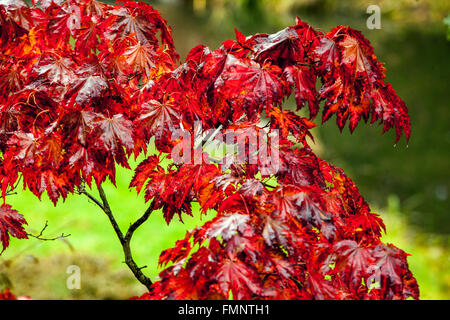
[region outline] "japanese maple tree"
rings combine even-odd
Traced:
[[[395,127],[397,142],[403,134],[409,139],[410,129],[408,109],[385,78],[385,69],[377,59],[369,42],[360,32],[349,27],[339,26],[324,34],[297,18],[294,25],[274,34],[246,36],[236,30],[236,40],[227,40],[215,51],[201,45],[191,50],[184,63],[180,63],[167,22],[149,4],[123,0],[113,6],[94,0],[40,0],[29,6],[21,0],[0,0],[0,180],[3,204],[0,208],[0,239],[4,250],[9,244],[10,237],[27,238],[24,217],[5,202],[20,183],[40,198],[45,191],[55,205],[70,193],[85,195],[106,213],[122,245],[126,263],[137,278],[149,290],[140,299],[351,299],[402,299],[419,297],[418,285],[408,267],[407,254],[392,244],[383,244],[380,239],[384,224],[380,217],[372,211],[350,178],[340,169],[317,157],[310,147],[315,118],[322,112],[322,123],[335,115],[339,130],[347,125],[352,132],[361,120],[383,124],[383,132]],[[175,216],[193,215],[191,205],[194,201],[201,206],[200,214],[215,212],[214,218],[193,230],[160,255],[159,264],[165,268],[154,283],[134,262],[129,242],[135,230],[147,220],[153,211],[160,210],[169,225]],[[138,165],[130,185],[149,202],[148,209],[125,233],[119,228],[102,186],[109,179],[114,185],[116,164],[131,170],[128,159],[142,154],[148,157]],[[221,160],[207,147],[212,138],[222,146],[236,145],[239,152],[226,153]],[[286,107],[286,98],[294,96],[297,108]],[[89,193],[94,184],[98,188],[99,198]],[[307,107],[309,117],[300,116],[299,110]],[[172,161],[169,166],[161,164],[164,158]]]

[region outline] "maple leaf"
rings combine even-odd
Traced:
[[[279,243],[286,247],[287,245],[286,234],[290,231],[283,222],[279,220],[271,218],[270,216],[266,215],[265,217],[264,228],[262,232],[262,235],[268,245],[271,246],[275,244],[275,243]]]
[[[338,45],[341,49],[342,55],[341,64],[346,70],[347,75],[354,77],[360,76],[364,77],[364,81],[371,82],[385,78],[384,69],[381,63],[377,60],[370,42],[362,35],[362,33],[349,27],[338,26],[327,34],[337,40]]]
[[[326,101],[323,113],[323,122],[329,119],[335,113],[338,126],[341,130],[349,118],[350,120],[349,131],[353,132],[362,117],[366,122],[372,112],[372,122],[378,119],[384,123],[383,133],[395,125],[396,129],[396,143],[404,132],[408,143],[410,128],[408,111],[403,101],[391,89],[389,84],[384,84],[382,80],[385,76],[382,64],[378,61],[368,40],[359,32],[348,27],[338,26],[330,31],[321,40],[321,44],[315,48],[315,52],[320,62],[318,67],[325,81],[319,92],[320,97]],[[387,95],[386,91],[391,91]]]
[[[139,42],[143,44],[148,44],[157,45],[159,41],[156,35],[159,32],[162,45],[166,45],[172,59],[177,61],[178,55],[174,49],[174,46],[171,34],[171,29],[167,26],[166,22],[157,11],[152,8],[152,7],[141,2],[137,3],[133,1],[126,1],[125,5],[116,9],[108,10],[111,15],[105,22],[104,21],[107,37],[113,40],[119,39],[123,39],[129,36],[134,35]]]
[[[47,54],[42,56],[36,65],[34,69],[38,75],[43,76],[51,82],[49,83],[60,83],[66,85],[73,81],[75,75],[73,71],[74,63],[70,58],[58,56],[57,54]]]
[[[49,38],[52,42],[57,44],[65,41],[71,35],[75,35],[75,33],[81,26],[81,10],[79,6],[73,3],[63,6],[50,6],[49,10],[52,11],[51,16],[48,22],[48,32],[53,36]]]
[[[308,290],[314,300],[343,300],[345,297],[345,293],[338,288],[334,287],[331,281],[325,279],[324,275],[313,271],[309,273],[306,283]]]
[[[155,173],[155,170],[159,162],[159,159],[155,156],[150,156],[139,164],[135,170],[135,174],[132,179],[130,183],[129,187],[136,187],[136,188],[138,194],[142,188],[147,180]]]
[[[411,277],[408,267],[407,259],[407,255],[405,252],[391,244],[379,244],[373,251],[373,255],[376,260],[376,262],[370,266],[369,271],[371,274],[367,281],[368,284],[372,284],[376,283],[380,286],[381,298],[384,299],[391,299],[396,298],[407,299],[408,297],[412,297],[418,300],[419,292],[416,280]]]
[[[14,11],[13,8],[15,5],[10,6],[6,6],[8,7],[0,6],[0,23],[1,27],[0,29],[2,32],[0,36],[0,40],[1,40],[0,44],[12,43],[16,43],[18,39],[27,33],[27,31],[25,28],[15,21],[14,17],[11,14],[8,9],[9,8]]]
[[[192,216],[191,203],[194,197],[203,189],[209,185],[213,177],[217,176],[217,166],[210,164],[194,165],[184,164],[177,170],[172,170],[166,174],[162,168],[158,166],[158,170],[150,175],[150,180],[146,187],[145,199],[148,201],[154,197],[155,199],[155,209],[163,208],[164,217],[168,225],[175,214],[178,214],[180,221],[182,212]]]
[[[332,221],[332,215],[329,213],[323,211],[312,199],[306,192],[302,192],[296,195],[297,198],[296,205],[300,207],[300,210],[296,213],[301,219],[307,223],[320,229],[321,231],[327,239],[331,239],[335,237],[336,228]]]
[[[256,61],[263,62],[269,59],[282,65],[286,63],[293,63],[301,60],[303,52],[299,48],[299,38],[298,34],[294,28],[288,27],[274,34],[268,35],[254,35],[248,42],[254,42],[252,47]]]
[[[162,251],[159,258],[158,265],[166,265],[170,262],[177,263],[185,259],[189,254],[192,248],[190,240],[192,233],[187,230],[185,238],[181,240],[177,240],[173,248]]]
[[[16,132],[8,141],[8,145],[13,145],[18,147],[18,151],[14,158],[22,161],[25,166],[35,163],[35,157],[38,151],[39,145],[39,138],[32,133]]]
[[[46,191],[49,197],[55,206],[60,196],[65,199],[70,191],[73,191],[73,187],[70,183],[65,173],[57,173],[51,170],[45,170],[40,173],[40,179],[36,183],[25,174],[24,175],[24,181],[32,192],[39,196]]]
[[[153,99],[142,104],[142,111],[140,116],[138,120],[145,125],[146,129],[147,129],[153,134],[155,134],[157,140],[165,134],[167,130],[172,131],[176,126],[180,118],[180,114],[176,105],[175,105],[169,100],[167,100],[163,103]]]
[[[247,109],[247,116],[253,120],[255,111],[257,116],[260,111],[261,107],[267,107],[271,104],[278,104],[282,96],[282,88],[280,79],[281,69],[274,65],[266,64],[262,67],[258,64],[252,61],[239,60],[231,55],[228,55],[223,71],[215,82],[215,86],[216,92],[220,95],[233,102],[236,112],[241,108]],[[234,119],[238,119],[240,113],[238,112],[234,115]]]
[[[146,77],[150,79],[153,71],[157,68],[156,61],[158,57],[154,47],[149,44],[142,44],[139,42],[132,46],[128,47],[122,56],[124,63],[130,67],[134,72],[141,72],[146,75]]]
[[[166,174],[160,166],[157,166],[155,172],[151,173],[149,177],[151,179],[146,186],[145,199],[148,202],[151,198],[155,198],[155,209],[163,209],[164,217],[168,225],[176,213],[182,222],[181,214],[184,212],[192,217],[191,202],[201,186],[201,177],[202,173],[207,172],[207,166],[197,165],[183,165],[177,170],[171,170]]]
[[[114,24],[110,31],[111,34],[116,36],[120,35],[122,39],[131,34],[135,34],[138,40],[142,43],[148,43],[148,39],[149,35],[153,36],[153,27],[150,21],[146,20],[145,17],[130,8],[122,7],[110,11],[114,18]]]
[[[238,231],[243,232],[245,229],[249,220],[249,216],[241,214],[236,213],[234,214],[226,215],[221,217],[216,221],[212,223],[207,234],[210,237],[216,237],[220,236],[226,241],[236,234]]]
[[[105,177],[109,176],[114,184],[115,178],[115,172],[114,161],[111,160],[108,154],[91,146],[86,147],[80,144],[73,144],[67,152],[67,160],[68,164],[65,169],[73,174],[78,178],[80,170],[84,180],[86,181],[88,185],[91,185],[92,179],[93,177],[98,184],[104,181]]]
[[[8,139],[7,134],[11,132],[13,132],[17,130],[18,123],[18,119],[17,118],[20,114],[19,110],[13,107],[10,107],[6,105],[7,106],[0,106],[0,137],[2,137],[0,140],[6,140]]]
[[[43,158],[43,163],[57,168],[61,161],[63,157],[62,153],[63,149],[63,144],[61,135],[54,133],[49,134],[43,138],[40,142],[40,152]]]
[[[146,298],[151,299],[162,299],[166,300],[179,299],[193,299],[198,300],[202,295],[204,291],[202,289],[207,282],[212,283],[202,278],[197,277],[195,273],[183,267],[186,263],[184,258],[182,260],[163,270],[159,275],[160,281],[154,283],[151,289],[153,293]],[[208,264],[207,256],[210,256],[206,249],[203,247],[195,253],[194,257],[199,260],[201,260],[206,264]]]
[[[377,214],[368,212],[369,213],[361,212],[360,214],[348,216],[345,220],[350,226],[353,226],[356,232],[363,232],[368,233],[372,236],[376,236],[377,237],[381,236],[381,231],[386,229],[384,224],[381,218]]]
[[[102,116],[91,111],[87,111],[81,110],[82,111],[75,110],[72,112],[67,112],[62,119],[61,122],[63,125],[68,137],[76,137],[80,143],[84,145],[87,142],[88,136],[91,131],[95,126],[95,120]]]
[[[315,29],[307,23],[302,21],[298,16],[295,19],[295,26],[291,27],[297,31],[298,36],[300,40],[300,44],[305,50],[304,54],[306,55],[305,59],[309,62],[312,57],[310,50],[315,47],[320,40],[322,36],[322,32]]]
[[[239,183],[240,182],[242,177],[234,173],[226,173],[218,176],[213,180],[215,186],[225,191],[230,188],[234,190],[238,182]]]
[[[294,86],[295,97],[297,105],[297,110],[300,109],[306,105],[307,101],[310,113],[310,118],[314,118],[317,114],[319,110],[318,95],[316,88],[316,77],[313,71],[303,66],[297,67],[291,66],[287,66],[284,70],[287,80],[290,84]]]
[[[395,143],[397,143],[401,136],[405,133],[407,144],[409,140],[411,132],[411,126],[407,108],[404,101],[397,95],[395,91],[389,83],[386,83],[385,85],[377,89],[372,90],[371,95],[373,100],[372,123],[379,119],[384,122],[383,133],[390,129],[393,126],[395,126],[396,134],[396,139]]]
[[[236,154],[230,153],[226,155],[226,156],[235,158],[229,162],[238,162],[235,164],[241,164],[246,162],[252,164],[256,163],[258,154],[264,146],[264,140],[266,132],[254,122],[250,121],[242,121],[238,124],[230,125],[225,133],[221,138],[228,143],[228,142],[236,146]],[[230,165],[226,159],[224,161],[225,166]]]
[[[298,197],[298,190],[295,188],[287,186],[288,187],[280,188],[275,192],[274,202],[276,214],[278,215],[283,219],[287,219],[287,218],[296,216],[297,210],[296,204]]]
[[[20,239],[28,239],[27,235],[22,225],[27,224],[27,223],[23,216],[16,211],[17,210],[12,209],[10,205],[4,204],[0,207],[0,239],[3,248],[2,252],[9,246],[9,242],[10,236]]]
[[[85,78],[80,78],[72,85],[72,89],[66,94],[65,98],[68,99],[72,98],[79,105],[83,105],[87,103],[91,100],[95,98],[100,98],[106,89],[109,87],[107,81],[101,76],[95,75],[91,75]]]
[[[342,58],[341,62],[346,65],[350,65],[354,71],[352,76],[356,77],[358,73],[364,73],[367,77],[371,71],[371,66],[364,52],[362,47],[357,39],[353,37],[347,35],[339,44],[343,49],[342,54]]]
[[[322,37],[318,45],[314,48],[314,52],[319,58],[321,63],[320,68],[326,71],[330,71],[335,68],[339,64],[340,58],[340,54],[336,45],[334,41],[326,37]]]
[[[268,116],[272,117],[272,128],[276,128],[277,130],[281,130],[281,136],[286,139],[291,132],[298,142],[305,142],[306,135],[314,141],[313,137],[309,130],[317,125],[306,118],[303,118],[298,116],[292,112],[287,110],[281,110],[273,106],[267,114]]]
[[[84,10],[86,11],[87,15],[103,17],[106,14],[107,4],[104,3],[96,0],[89,0],[85,2]]]
[[[223,193],[215,187],[214,182],[211,182],[199,190],[197,197],[197,199],[202,209],[202,213],[206,213],[209,209],[217,209],[218,205],[221,201],[223,197]]]
[[[264,185],[260,180],[256,179],[246,179],[239,190],[241,191],[244,196],[249,197],[255,197],[255,196],[264,194],[265,190]]]
[[[96,17],[84,16],[81,21],[81,26],[78,32],[76,39],[75,47],[75,51],[83,56],[95,56],[95,49],[101,47],[101,43],[99,39],[103,38],[102,37],[102,31],[98,24],[98,18]],[[85,10],[89,10],[87,6]]]
[[[17,91],[22,88],[22,85],[24,82],[23,76],[20,64],[13,64],[11,65],[5,63],[1,65],[0,73],[0,77],[4,80],[0,83],[0,90],[5,93],[9,93]]]

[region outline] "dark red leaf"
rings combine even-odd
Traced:
[[[10,236],[20,239],[28,239],[27,233],[25,231],[23,225],[27,223],[23,216],[6,204],[3,204],[0,208],[0,240],[2,243],[2,252],[9,246],[9,242]]]

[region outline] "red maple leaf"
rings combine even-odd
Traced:
[[[96,121],[95,123],[98,136],[98,144],[107,151],[111,152],[115,154],[119,152],[121,147],[125,147],[128,151],[132,151],[134,146],[133,134],[131,121],[126,119],[122,114],[117,114],[110,118],[104,117]]]
[[[268,63],[262,66],[252,61],[236,58],[229,54],[222,72],[215,82],[215,88],[218,95],[218,99],[219,103],[225,99],[231,102],[235,108],[234,120],[239,119],[245,109],[250,120],[255,118],[263,108],[278,104],[283,96],[282,91],[282,85],[279,78],[281,71],[279,67]]]
[[[336,270],[342,271],[344,274],[344,278],[346,282],[351,284],[356,291],[361,285],[361,279],[367,279],[369,272],[369,268],[375,260],[372,255],[372,248],[359,245],[358,243],[352,240],[344,240],[334,244],[334,249],[337,255],[338,255],[336,263]]]

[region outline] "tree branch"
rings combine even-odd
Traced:
[[[124,252],[125,262],[134,275],[137,280],[145,286],[150,291],[153,283],[150,278],[145,275],[141,270],[147,267],[138,267],[132,256],[130,242],[135,231],[146,221],[147,221],[154,208],[154,202],[151,203],[149,207],[141,217],[132,224],[130,226],[125,236],[123,234],[115,219],[103,188],[102,188],[101,184],[98,189],[101,202],[85,190],[83,185],[78,192],[80,194],[84,194],[100,208],[103,210],[108,217],[111,224],[122,246],[123,252]]]
[[[275,189],[277,187],[264,182],[262,182],[263,185],[269,188],[271,188]]]
[[[82,189],[78,191],[79,194],[83,194],[85,195],[98,206],[102,209],[103,212],[105,210],[101,202],[99,201],[93,196],[86,191],[87,190]]]
[[[130,226],[125,236],[125,241],[126,241],[130,242],[133,235],[137,228],[138,228],[147,220],[154,209],[154,203],[153,200],[149,207],[141,217]]]
[[[48,220],[47,222],[46,220],[45,225],[38,235],[34,235],[29,233],[27,233],[27,236],[30,236],[42,241],[52,241],[69,237],[72,234],[65,235],[63,232],[60,236],[52,238],[43,238],[42,236],[44,232],[48,226]]]

